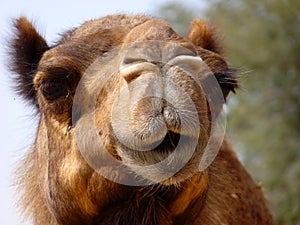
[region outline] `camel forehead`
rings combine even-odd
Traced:
[[[97,32],[100,30],[121,28],[123,29],[130,30],[135,27],[148,21],[153,19],[150,17],[145,16],[141,15],[127,15],[123,14],[121,15],[112,15],[106,16],[101,18],[88,21],[84,23],[76,29],[73,33],[74,36],[78,36]]]
[[[183,38],[176,33],[167,22],[160,20],[155,20],[149,17],[137,15],[138,16],[118,15],[111,16],[107,16],[96,20],[91,20],[86,22],[82,25],[75,29],[71,32],[67,32],[65,36],[62,39],[61,43],[67,43],[74,42],[75,46],[81,40],[86,44],[93,42],[99,42],[98,38],[103,43],[108,42],[112,39],[120,44],[124,43],[147,40],[154,40],[167,41],[182,40]]]
[[[82,37],[87,36],[98,33],[104,30],[121,30],[131,36],[132,40],[134,35],[136,40],[137,38],[147,35],[149,39],[155,37],[155,39],[159,37],[163,39],[166,35],[166,32],[170,36],[175,33],[167,22],[160,20],[156,20],[146,16],[138,15],[133,16],[129,15],[111,15],[113,16],[108,16],[95,20],[91,20],[86,22],[72,32],[71,39],[74,39]],[[149,33],[153,33],[153,36],[150,36]]]
[[[150,20],[133,28],[127,35],[124,41],[126,43],[134,42],[139,41],[155,40],[162,41],[178,41],[178,40],[182,41],[183,39],[182,37],[175,32],[167,22],[160,20]]]
[[[125,33],[129,33],[133,28],[153,19],[149,17],[141,15],[130,15],[122,14],[120,15],[111,15],[100,18],[87,21],[80,26],[72,30],[73,31],[66,32],[66,35],[64,35],[61,41],[62,43],[80,39],[84,39],[89,36],[94,35],[99,35],[103,32],[110,30],[121,30]]]

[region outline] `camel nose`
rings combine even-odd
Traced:
[[[121,76],[125,79],[127,83],[130,83],[136,79],[140,76],[148,74],[158,75],[161,73],[160,68],[155,64],[151,62],[148,62],[144,60],[137,59],[137,60],[132,62],[128,65],[122,65],[120,69]]]
[[[130,48],[121,61],[120,74],[128,83],[121,93],[115,109],[115,134],[125,142],[141,149],[148,149],[158,142],[163,139],[168,132],[190,136],[194,135],[198,122],[197,110],[190,94],[198,90],[197,84],[189,74],[196,73],[203,62],[201,58],[181,47],[168,45],[168,47],[157,46],[157,48]]]

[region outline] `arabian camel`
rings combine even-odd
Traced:
[[[167,22],[140,15],[112,15],[100,19],[88,21],[78,28],[66,32],[58,42],[50,47],[27,19],[22,17],[14,21],[15,34],[11,41],[11,70],[15,73],[18,92],[38,110],[39,122],[35,143],[18,170],[18,186],[21,196],[20,205],[25,215],[36,225],[181,225],[237,225],[274,224],[260,186],[255,183],[240,163],[229,145],[220,134],[222,130],[216,128],[224,116],[223,105],[230,91],[235,91],[237,84],[234,74],[225,61],[211,28],[201,20],[195,20],[187,37],[179,36]]]

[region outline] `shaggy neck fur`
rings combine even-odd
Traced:
[[[185,210],[193,211],[195,215],[199,214],[201,209],[201,204],[195,205],[193,204],[196,200],[205,199],[205,193],[207,188],[208,176],[207,171],[200,175],[199,174],[195,175],[189,180],[184,183],[181,187],[161,187],[157,186],[149,187],[139,188],[127,199],[123,201],[114,203],[106,207],[103,213],[104,216],[97,217],[97,222],[94,224],[108,224],[129,225],[127,224],[136,225],[168,225],[183,224],[184,221],[192,219],[184,216]],[[109,217],[106,215],[115,215]]]

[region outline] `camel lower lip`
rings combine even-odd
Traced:
[[[164,138],[162,140],[152,143],[151,145],[147,144],[147,147],[146,147],[142,149],[132,149],[122,143],[118,141],[118,143],[122,148],[123,149],[129,151],[151,152],[150,151],[154,154],[155,154],[155,152],[162,154],[160,153],[172,153],[175,149],[177,146],[181,136],[180,134],[172,132],[173,131],[168,131]]]
[[[159,145],[152,149],[148,151],[140,151],[128,148],[126,146],[118,145],[117,147],[117,151],[122,160],[122,163],[128,167],[132,171],[143,179],[145,179],[148,181],[157,183],[168,179],[172,177],[177,180],[180,179],[175,177],[181,177],[181,171],[192,158],[193,160],[193,155],[196,150],[196,146],[197,140],[192,137],[183,135],[169,131],[165,136]]]

